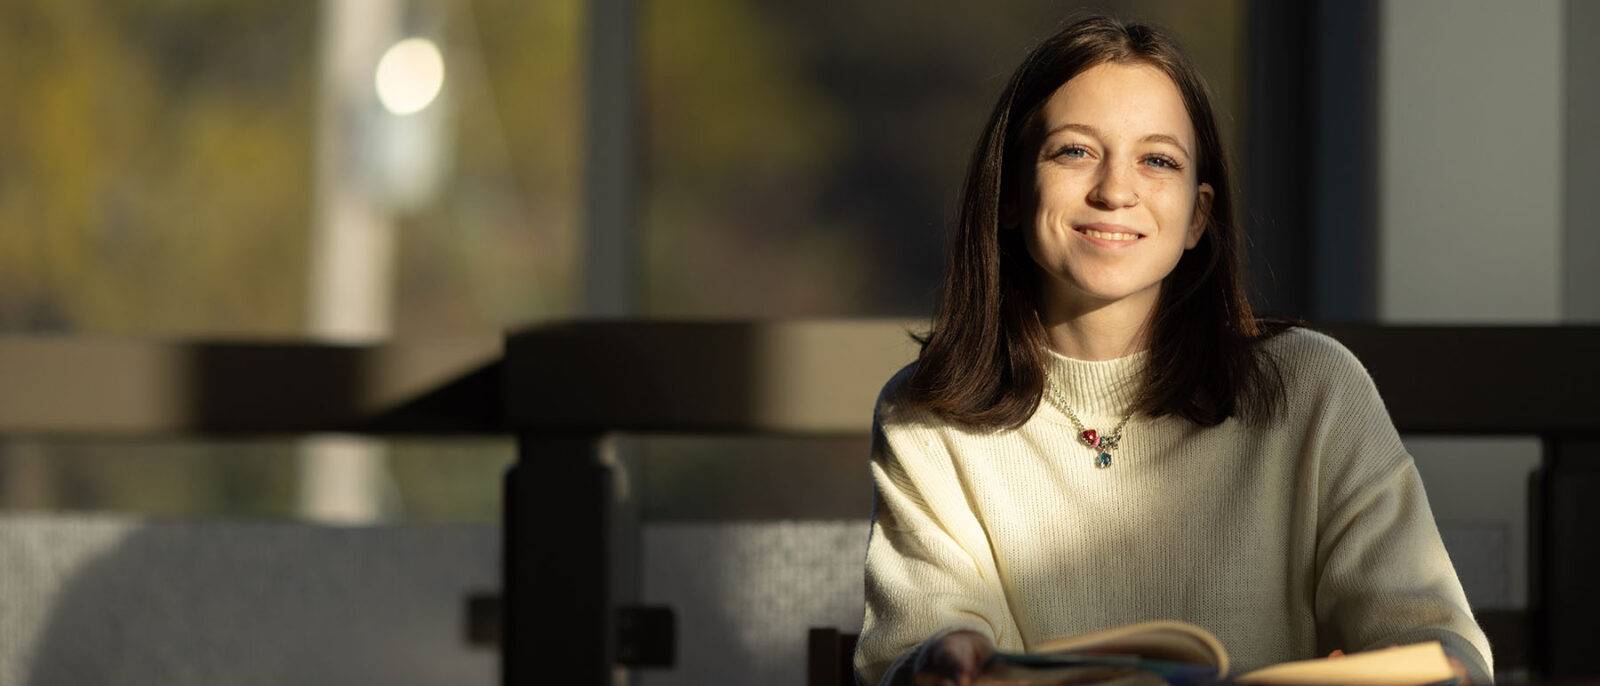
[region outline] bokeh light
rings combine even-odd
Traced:
[[[423,38],[409,38],[392,45],[380,59],[376,72],[375,85],[379,99],[387,110],[396,115],[407,115],[420,111],[432,103],[441,90],[445,74],[442,56],[434,41]]]

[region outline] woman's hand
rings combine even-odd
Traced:
[[[994,650],[994,645],[986,635],[970,630],[957,630],[945,635],[937,642],[927,646],[922,650],[914,667],[914,683],[918,686],[970,686],[978,676],[982,667]]]
[[[937,642],[925,648],[914,666],[914,683],[918,686],[1000,686],[1019,682],[995,680],[982,676],[981,672],[988,659],[996,651],[992,642],[986,635],[970,630],[957,630],[944,636]]]
[[[1447,656],[1447,659],[1454,674],[1458,679],[1457,686],[1472,686],[1473,684],[1463,663],[1455,657]]]

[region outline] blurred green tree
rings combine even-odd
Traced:
[[[9,103],[0,116],[0,326],[9,330],[68,330],[125,333],[291,333],[300,327],[309,193],[309,103],[314,5],[207,1],[1,3],[0,82]]]

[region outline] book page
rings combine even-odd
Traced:
[[[1227,675],[1229,660],[1220,640],[1204,628],[1185,622],[1170,620],[1161,620],[1133,624],[1091,633],[1048,641],[1037,646],[1033,653],[1061,653],[1070,652],[1095,654],[1132,655],[1154,660],[1214,666],[1219,675]]]
[[[1342,684],[1368,684],[1374,686],[1416,686],[1454,681],[1454,675],[1439,643],[1435,641],[1351,654],[1334,658],[1322,658],[1284,663],[1252,671],[1237,678],[1237,683],[1254,685],[1299,686]]]

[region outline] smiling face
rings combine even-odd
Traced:
[[[1085,70],[1057,89],[1037,113],[1038,146],[1030,197],[1022,198],[1024,242],[1039,272],[1041,318],[1048,324],[1112,304],[1142,322],[1155,307],[1161,283],[1186,251],[1200,240],[1214,192],[1208,184],[1196,182],[1196,136],[1178,88],[1165,73],[1145,63],[1104,63]]]

